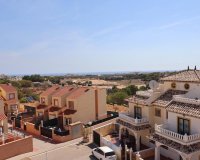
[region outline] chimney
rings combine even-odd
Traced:
[[[189,72],[190,68],[188,65],[188,70]]]
[[[197,67],[195,66],[194,70],[197,70]]]

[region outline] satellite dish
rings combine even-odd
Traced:
[[[158,85],[157,81],[153,80],[149,82],[149,87],[153,90],[157,89],[159,87],[159,83]]]

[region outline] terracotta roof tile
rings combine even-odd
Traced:
[[[58,97],[69,94],[75,90],[75,87],[73,86],[68,86],[60,88],[57,92],[52,95],[54,97]]]
[[[47,96],[55,93],[55,92],[59,90],[60,86],[56,85],[53,86],[49,88],[40,95],[41,96]]]
[[[161,81],[173,81],[188,82],[196,82],[200,83],[200,71],[198,70],[184,70],[186,71],[182,71],[178,73],[167,77],[161,78]]]
[[[0,88],[1,88],[6,92],[16,92],[17,91],[16,88],[11,85],[7,84],[0,84]]]
[[[81,96],[90,90],[92,90],[90,88],[86,87],[81,87],[79,88],[78,88],[71,93],[67,98],[71,99],[75,99]]]
[[[43,105],[39,104],[41,105],[37,106],[37,109],[47,109],[49,107],[47,105]]]
[[[15,99],[11,100],[7,100],[6,103],[10,105],[11,104],[15,104],[19,103],[19,101]]]
[[[69,115],[74,114],[78,111],[75,110],[67,109],[63,112],[64,114],[65,115]]]
[[[191,104],[178,102],[173,102],[169,105],[168,105],[166,109],[168,110],[166,111],[169,111],[177,113],[183,114],[194,117],[200,118],[200,105]]]
[[[162,95],[155,101],[154,101],[153,105],[158,105],[159,106],[166,107],[167,103],[168,105],[170,101],[172,101],[174,95],[179,95],[188,93],[186,92],[188,91],[174,90],[169,90],[167,91]]]
[[[61,108],[59,107],[53,106],[49,108],[49,112],[55,112],[61,110]]]

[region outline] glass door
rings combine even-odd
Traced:
[[[135,105],[134,110],[134,118],[141,119],[142,118],[142,114],[141,107],[136,107]]]
[[[190,133],[190,125],[189,120],[181,118],[178,118],[178,133],[183,135],[187,134],[188,136]]]

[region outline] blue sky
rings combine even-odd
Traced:
[[[189,64],[192,68],[196,65],[200,67],[199,63],[200,55],[200,1],[196,0],[133,0],[34,0],[0,0],[0,73],[11,74],[53,73],[94,72],[133,71],[168,70],[174,70],[185,69]]]

